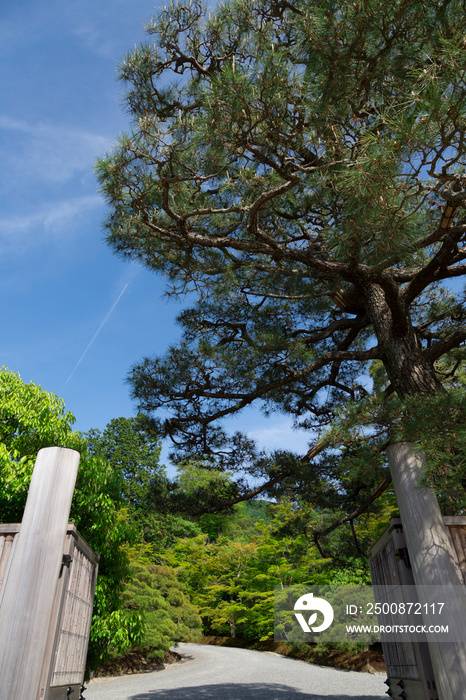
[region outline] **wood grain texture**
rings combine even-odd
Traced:
[[[19,534],[15,538],[15,551],[9,562],[8,575],[2,588],[2,603],[0,609],[0,700],[42,700],[46,689],[40,687],[40,682],[57,584],[60,572],[69,515],[79,461],[79,452],[64,448],[53,447],[39,450],[30,486],[24,515]]]
[[[414,580],[417,586],[418,598],[421,603],[429,603],[424,598],[423,586],[443,586],[449,599],[444,601],[451,617],[462,631],[466,630],[466,603],[462,572],[452,545],[452,539],[443,520],[435,493],[430,489],[418,485],[426,467],[425,457],[416,445],[408,443],[395,443],[387,448],[388,459],[410,558]],[[445,643],[429,640],[429,649],[440,698],[444,700],[466,700],[466,646],[459,638],[457,643]],[[425,618],[423,624],[431,624],[433,620]]]

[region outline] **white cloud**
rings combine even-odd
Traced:
[[[104,58],[113,58],[118,52],[119,43],[117,35],[111,38],[107,35],[102,30],[91,24],[82,24],[72,30],[73,32],[86,49]]]
[[[288,450],[300,454],[306,453],[313,438],[309,432],[296,430],[293,428],[291,419],[283,416],[275,416],[265,417],[258,411],[250,408],[241,415],[230,419],[225,426],[230,433],[238,430],[246,433],[255,440],[259,448],[267,451],[274,450]]]
[[[310,434],[294,430],[291,425],[291,421],[286,420],[282,420],[268,427],[256,429],[252,428],[249,432],[257,441],[260,446],[267,450],[288,450],[300,454],[304,454],[308,450],[310,438]]]
[[[91,172],[96,157],[103,154],[111,145],[111,140],[105,136],[80,128],[44,123],[32,123],[12,118],[7,115],[0,115],[0,130],[14,132],[11,139],[4,138],[2,150],[3,169],[9,180],[20,177],[22,182],[33,180],[52,183],[65,183],[77,174]]]
[[[95,195],[83,196],[44,205],[29,214],[21,215],[13,215],[0,218],[0,248],[2,252],[9,251],[15,251],[19,253],[26,247],[43,242],[44,240],[63,236],[64,231],[68,232],[77,227],[77,221],[85,214],[103,205],[102,197]]]

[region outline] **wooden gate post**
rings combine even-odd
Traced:
[[[39,688],[56,589],[61,567],[69,515],[75,484],[80,456],[78,452],[67,448],[51,447],[39,451],[34,469],[20,531],[16,539],[14,549],[3,584],[0,606],[0,700],[41,700],[46,689]]]
[[[419,482],[425,468],[425,457],[416,445],[408,443],[395,443],[387,448],[388,458],[402,523],[410,558],[414,580],[418,589],[418,595],[420,603],[431,602],[423,600],[422,586],[445,586],[445,597],[445,609],[451,611],[456,627],[466,634],[466,621],[465,588],[461,572],[454,555],[450,537],[443,521],[436,495],[432,489],[419,487]],[[466,643],[440,643],[430,640],[428,644],[440,700],[466,700]]]

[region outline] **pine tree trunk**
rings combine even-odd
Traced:
[[[388,279],[386,284],[374,283],[366,283],[362,287],[367,312],[372,321],[387,374],[396,393],[401,397],[426,393],[431,393],[442,390],[442,386],[436,376],[432,365],[423,358],[420,344],[410,318],[409,310],[403,302],[397,286]]]
[[[437,498],[433,490],[419,487],[419,481],[424,470],[423,455],[415,450],[415,446],[403,442],[388,448],[389,461],[398,505],[413,567],[413,574],[422,599],[423,586],[444,586],[448,594],[453,616],[459,617],[466,626],[466,611],[462,608],[464,596],[461,573],[452,553],[448,535],[444,526]],[[443,390],[431,364],[424,359],[421,346],[411,321],[409,311],[397,286],[388,278],[383,284],[371,282],[361,286],[367,310],[373,324],[385,369],[392,386],[400,398],[411,395],[428,394]],[[464,643],[442,643],[429,639],[428,644],[438,690],[442,700],[457,700],[466,698],[466,655]]]

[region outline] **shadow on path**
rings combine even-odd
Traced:
[[[129,700],[381,700],[384,695],[322,695],[317,692],[304,693],[289,686],[276,684],[238,683],[221,684],[179,688],[173,689],[149,690],[143,693],[132,696]]]

